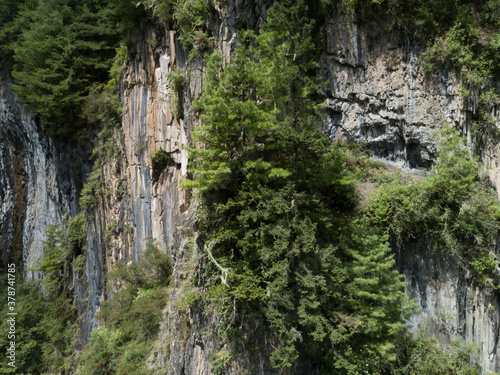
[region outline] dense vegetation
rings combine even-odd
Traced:
[[[54,226],[50,226],[46,233],[48,238],[44,242],[44,259],[38,263],[39,267],[30,271],[42,272],[43,278],[37,281],[41,284],[41,291],[35,286],[19,282],[21,275],[16,275],[16,328],[16,364],[16,368],[7,366],[8,361],[6,350],[0,353],[1,374],[12,374],[16,373],[31,374],[41,373],[41,369],[51,373],[63,373],[71,369],[73,346],[77,331],[77,317],[76,308],[72,303],[72,293],[68,290],[70,274],[78,277],[79,271],[75,266],[81,263],[81,257],[86,237],[84,217],[80,214],[70,222],[66,233]],[[9,328],[7,320],[3,319],[0,325],[0,345],[6,348],[11,340],[7,340]],[[1,315],[7,317],[7,304],[2,304]],[[3,275],[1,281],[1,286],[7,290],[7,278]]]
[[[376,371],[391,359],[392,342],[401,330],[405,299],[397,272],[392,270],[394,262],[385,239],[372,232],[362,223],[351,222],[343,213],[354,207],[354,185],[348,179],[344,154],[318,130],[318,104],[313,100],[320,83],[315,78],[314,49],[309,32],[312,22],[305,18],[305,5],[299,1],[282,1],[269,11],[268,22],[257,38],[248,32],[239,39],[241,44],[230,63],[219,74],[221,58],[216,52],[210,57],[205,91],[195,105],[202,113],[202,126],[197,129],[195,139],[204,143],[207,148],[190,150],[195,162],[192,170],[196,177],[190,184],[201,198],[200,228],[206,234],[205,251],[212,261],[207,272],[212,284],[209,295],[218,302],[223,301],[222,312],[237,303],[240,318],[224,327],[228,332],[240,329],[241,320],[249,319],[246,315],[258,315],[252,319],[272,328],[273,351],[271,361],[274,367],[287,368],[302,354],[323,362],[340,373],[363,370]]]
[[[455,263],[474,272],[477,281],[481,284],[488,283],[498,289],[499,283],[495,274],[498,262],[491,246],[495,237],[498,233],[500,216],[500,206],[494,192],[487,188],[486,182],[479,177],[480,166],[476,158],[470,157],[469,151],[458,134],[448,127],[441,135],[440,146],[442,150],[429,177],[424,179],[415,181],[398,175],[392,183],[384,185],[375,192],[364,211],[372,224],[381,227],[392,237],[403,243],[419,242],[423,246],[430,242],[436,251],[446,252]]]
[[[3,349],[0,355],[0,374],[39,374],[41,369],[55,373],[61,373],[71,368],[71,357],[73,337],[76,332],[76,309],[65,295],[44,297],[35,286],[17,282],[16,287],[16,334],[15,338],[16,346],[16,368],[8,367],[7,351]],[[11,340],[8,340],[9,324],[7,320],[7,304],[3,303],[0,312],[4,318],[0,325],[0,345],[4,348],[8,348]],[[7,290],[7,278],[2,275],[1,286]]]
[[[141,375],[150,373],[146,365],[147,358],[152,352],[162,316],[162,310],[166,304],[168,295],[167,290],[172,269],[169,257],[158,250],[152,240],[150,240],[141,261],[128,266],[119,262],[109,276],[113,290],[112,298],[103,303],[99,317],[106,326],[93,330],[90,341],[83,351],[79,368],[79,374],[85,375],[110,374],[134,374]]]
[[[185,185],[195,189],[201,201],[200,224],[205,238],[205,251],[211,262],[206,274],[212,284],[207,295],[219,304],[220,311],[238,306],[240,319],[227,323],[224,329],[229,338],[251,316],[255,324],[271,327],[270,335],[275,348],[271,356],[272,366],[279,368],[289,367],[301,354],[321,362],[335,374],[389,371],[395,359],[394,341],[401,333],[401,321],[407,314],[400,277],[392,269],[394,263],[384,233],[409,240],[417,229],[424,238],[436,234],[436,245],[451,247],[461,256],[468,250],[468,259],[479,259],[481,274],[491,272],[496,265],[484,250],[489,242],[489,231],[498,228],[496,207],[490,197],[476,186],[478,165],[458,143],[457,135],[443,145],[443,154],[431,178],[424,181],[430,188],[414,187],[425,196],[398,200],[388,187],[384,187],[366,210],[357,217],[347,214],[355,208],[354,177],[347,165],[347,154],[341,145],[334,145],[317,129],[319,105],[314,98],[321,84],[316,78],[315,51],[309,32],[312,26],[301,1],[280,1],[269,11],[267,23],[257,37],[248,32],[241,35],[240,44],[230,63],[222,68],[220,56],[216,53],[209,57],[205,91],[194,106],[202,112],[202,124],[195,133],[195,140],[203,142],[205,149],[190,149],[195,179]],[[474,204],[476,223],[465,222],[472,217],[463,210]],[[405,216],[421,222],[407,224],[403,235],[394,226],[405,226]],[[436,223],[446,227],[455,220],[457,225],[447,232]],[[423,210],[415,215],[411,207]]]
[[[105,82],[120,38],[120,31],[117,27],[117,12],[108,1],[67,1],[41,0],[37,2],[28,2],[21,8],[16,19],[17,25],[22,25],[16,42],[13,46],[13,55],[14,65],[12,74],[16,82],[14,89],[26,107],[38,116],[45,130],[53,136],[68,136],[81,128],[85,123],[82,117],[82,107],[92,82]]]
[[[402,332],[404,318],[410,317],[412,304],[406,300],[400,275],[395,270],[389,239],[403,246],[414,242],[429,243],[473,274],[478,284],[498,289],[497,259],[489,249],[492,234],[498,232],[500,207],[477,173],[481,167],[450,128],[442,134],[441,153],[429,178],[416,181],[399,174],[392,176],[379,172],[384,168],[369,160],[359,147],[332,142],[319,131],[322,110],[318,60],[321,38],[312,39],[311,30],[318,29],[304,0],[281,0],[268,10],[268,20],[258,34],[242,31],[230,63],[223,64],[219,52],[208,55],[205,91],[194,104],[203,123],[192,136],[206,147],[190,150],[192,178],[184,186],[194,190],[200,202],[199,221],[207,264],[200,289],[204,298],[188,295],[182,301],[222,316],[219,334],[229,342],[234,353],[252,350],[252,342],[237,343],[235,337],[245,331],[265,335],[273,349],[269,359],[273,367],[284,372],[304,357],[333,374],[480,374],[475,362],[477,347],[454,342],[446,349],[423,333],[416,339]],[[172,270],[169,259],[150,243],[141,262],[128,266],[118,263],[110,276],[112,297],[103,304],[99,317],[104,326],[93,331],[89,344],[75,357],[76,315],[68,282],[83,273],[85,261],[85,214],[91,215],[105,187],[101,179],[101,164],[120,157],[112,145],[112,130],[120,126],[120,110],[116,90],[126,53],[127,32],[152,15],[161,18],[179,31],[180,38],[195,59],[212,49],[208,20],[214,15],[215,3],[205,0],[81,1],[63,0],[0,0],[0,40],[3,66],[11,66],[17,95],[38,118],[47,133],[58,138],[88,134],[87,126],[101,125],[94,169],[79,199],[84,212],[68,223],[66,233],[52,225],[47,232],[44,257],[37,270],[45,275],[40,289],[19,283],[18,304],[19,350],[17,354],[18,371],[25,373],[62,373],[77,365],[81,374],[150,374],[146,363],[156,339]],[[373,9],[395,15],[391,27],[406,33],[427,33],[428,49],[423,55],[424,69],[429,72],[444,63],[461,70],[464,97],[474,98],[479,131],[489,126],[488,107],[497,94],[493,89],[481,91],[498,71],[499,34],[493,31],[499,24],[498,0],[476,3],[451,0],[402,1],[398,0],[343,0],[344,5],[366,18]],[[367,177],[380,186],[365,206],[360,207],[355,185]],[[231,364],[232,353],[222,350],[210,357],[214,373],[223,375]],[[150,155],[155,179],[172,160],[164,150]],[[189,76],[178,70],[172,74],[173,88],[180,92]],[[3,320],[0,326],[0,347],[6,347],[8,324]],[[326,11],[337,2],[325,0],[313,5]],[[182,116],[182,99],[179,93],[176,117]],[[0,373],[11,373],[5,365]],[[7,361],[2,351],[0,361]]]

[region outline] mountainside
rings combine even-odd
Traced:
[[[146,347],[148,372],[158,374],[311,374],[330,373],[327,366],[300,352],[290,367],[276,368],[270,358],[279,340],[271,334],[270,325],[241,321],[241,337],[234,338],[222,328],[236,315],[236,305],[223,311],[202,299],[212,281],[206,270],[216,262],[210,251],[200,212],[203,198],[178,185],[191,178],[193,158],[188,156],[188,148],[204,149],[193,131],[202,124],[201,111],[195,108],[206,87],[210,70],[202,55],[218,49],[226,66],[240,47],[237,30],[261,30],[273,2],[229,0],[226,4],[210,1],[210,10],[203,20],[203,36],[196,34],[188,43],[182,20],[162,17],[160,11],[132,28],[117,80],[120,107],[118,125],[109,125],[101,117],[84,142],[60,139],[21,107],[14,94],[10,74],[5,70],[1,77],[0,110],[0,232],[2,270],[14,262],[26,281],[51,278],[40,266],[47,246],[66,248],[66,240],[46,245],[51,224],[67,230],[79,212],[85,212],[84,245],[74,246],[59,274],[67,285],[63,288],[76,308],[74,323],[80,328],[71,345],[71,360],[52,373],[90,373],[78,365],[81,361],[93,364],[83,353],[92,331],[104,326],[104,319],[133,305],[132,301],[102,308],[128,284],[154,273],[153,268],[135,269],[121,279],[111,272],[123,270],[119,264],[138,265],[152,247],[170,256],[168,276],[161,280],[162,295],[150,299],[165,301],[160,307],[147,304],[136,307],[146,318],[150,308],[160,315],[159,327],[147,341],[134,337],[131,346]],[[459,68],[450,63],[439,65],[430,73],[424,69],[428,47],[422,38],[388,28],[392,19],[378,8],[367,13],[349,11],[340,1],[324,9],[312,1],[308,12],[318,15],[315,31],[323,45],[316,74],[326,84],[313,100],[325,102],[318,126],[331,140],[364,144],[372,156],[389,166],[390,172],[400,168],[418,180],[428,175],[440,151],[436,132],[449,123],[458,131],[473,154],[479,155],[484,175],[496,189],[500,178],[498,169],[497,104],[489,103],[484,111],[477,94],[498,86],[494,79],[462,96],[464,77]],[[393,236],[389,241],[400,273],[404,276],[406,297],[415,300],[418,311],[404,322],[411,333],[426,332],[445,345],[458,339],[478,346],[480,373],[500,372],[499,332],[500,328],[499,271],[498,263],[481,283],[472,271],[446,255],[447,251],[434,251],[432,234],[420,239]],[[378,184],[363,181],[356,189],[365,190],[362,202]],[[141,300],[141,290],[157,292],[157,284],[149,289],[138,281],[137,293],[131,300]],[[492,233],[488,250],[497,257],[497,233]],[[490,126],[478,134],[477,125],[486,112]],[[145,8],[168,2],[145,2]],[[107,353],[98,343],[95,338],[96,352]],[[102,362],[113,362],[113,356],[103,356]],[[106,96],[97,96],[96,102],[104,103]],[[343,212],[347,215],[354,209],[347,207]],[[121,362],[132,362],[132,354]],[[303,343],[299,332],[294,340]],[[124,337],[115,339],[120,346]]]

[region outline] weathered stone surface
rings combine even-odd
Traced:
[[[3,71],[0,75],[0,238],[1,254],[0,265],[3,269],[9,263],[16,263],[19,270],[23,270],[25,280],[38,279],[41,273],[27,270],[38,267],[37,262],[43,259],[43,241],[47,239],[45,232],[51,224],[64,228],[68,220],[78,212],[77,195],[82,186],[82,181],[88,172],[88,155],[84,150],[67,145],[63,146],[45,136],[32,118],[24,111],[16,100],[12,90],[10,77]],[[72,278],[68,289],[73,290],[80,321],[81,337],[86,338],[89,332],[85,324],[86,299],[87,291],[85,277],[80,276]]]
[[[480,361],[483,373],[498,372],[500,367],[498,344],[499,334],[499,315],[500,303],[497,292],[489,288],[480,288],[474,285],[466,273],[446,254],[438,254],[430,249],[426,249],[421,246],[407,246],[402,249],[395,245],[397,263],[407,282],[405,290],[409,298],[414,299],[420,311],[406,324],[411,331],[424,330],[435,336],[446,345],[452,340],[462,339],[470,343],[476,343],[482,351]]]
[[[63,147],[45,137],[35,123],[16,101],[10,86],[10,78],[3,72],[0,79],[0,221],[0,242],[2,246],[2,267],[8,262],[13,261],[24,269],[36,267],[36,262],[43,258],[43,245],[42,240],[46,239],[45,231],[50,224],[63,225],[64,219],[75,215],[77,211],[76,194],[81,186],[81,176],[86,173],[85,166],[80,164],[80,158],[77,151],[73,151],[69,146]],[[25,278],[38,278],[35,272],[25,271]]]
[[[80,320],[81,336],[84,340],[99,323],[95,315],[104,299],[109,297],[107,274],[117,261],[132,262],[140,259],[149,237],[154,239],[161,250],[172,255],[174,263],[174,282],[151,367],[158,373],[203,375],[211,373],[210,357],[216,352],[227,349],[227,343],[217,334],[222,317],[215,312],[204,315],[197,304],[184,308],[181,297],[190,289],[192,275],[202,284],[203,255],[196,240],[195,220],[196,207],[189,194],[177,186],[187,175],[188,157],[183,145],[193,145],[190,133],[199,121],[191,103],[202,93],[204,68],[201,59],[188,62],[188,55],[167,25],[158,25],[154,28],[139,30],[133,35],[121,86],[121,100],[124,108],[122,128],[114,132],[111,140],[120,156],[104,162],[100,172],[105,187],[88,222],[86,275],[89,283],[74,281],[74,287]],[[325,130],[332,139],[344,138],[358,142],[366,142],[375,155],[402,167],[429,168],[437,152],[433,133],[445,123],[452,124],[468,136],[470,146],[488,166],[491,179],[499,187],[498,158],[498,142],[495,134],[486,134],[480,142],[472,143],[470,135],[471,107],[458,93],[459,82],[456,72],[445,69],[427,77],[418,63],[423,45],[386,31],[383,19],[362,23],[347,17],[339,7],[327,22],[327,47],[321,59],[324,76],[331,82],[324,92],[328,106]],[[49,224],[63,224],[65,218],[77,214],[76,195],[90,168],[82,151],[60,146],[43,135],[31,118],[21,110],[10,89],[9,78],[2,76],[0,90],[0,224],[1,266],[13,261],[26,268],[35,266],[42,256],[44,233]],[[451,260],[445,261],[427,249],[419,247],[400,249],[395,245],[398,266],[408,282],[405,292],[420,305],[420,312],[407,325],[411,329],[424,325],[443,340],[459,337],[483,345],[482,365],[484,372],[500,370],[498,347],[500,302],[497,293],[475,287],[463,272]],[[259,28],[272,1],[262,0],[230,0],[226,7],[216,6],[216,14],[210,25],[217,46],[228,60],[235,44],[237,28]],[[258,374],[273,374],[267,357],[270,353],[257,352],[235,360],[230,371],[235,374],[251,368]],[[182,90],[182,116],[175,117],[175,95],[169,87],[169,73],[175,67],[189,67],[189,81]],[[149,155],[161,148],[169,153],[174,161],[154,179]],[[303,363],[294,370],[298,374],[317,374],[322,370]],[[34,273],[26,272],[27,279],[39,277]]]
[[[485,163],[492,182],[499,187],[498,158],[498,140],[496,134],[489,133],[473,143],[470,131],[472,106],[459,95],[459,81],[457,71],[442,69],[431,75],[425,75],[420,64],[420,54],[425,48],[417,42],[403,39],[387,30],[383,20],[366,23],[358,23],[348,17],[338,8],[327,24],[327,49],[323,57],[324,75],[331,80],[325,92],[328,104],[326,130],[332,139],[343,138],[360,143],[365,142],[376,156],[404,168],[430,168],[437,153],[435,132],[447,123],[452,125],[467,137],[469,146]],[[500,318],[498,313],[500,306],[498,293],[487,288],[477,288],[452,257],[445,258],[421,245],[400,249],[395,245],[397,265],[407,280],[406,293],[417,302],[420,311],[407,323],[410,329],[426,329],[445,342],[457,338],[478,344],[482,350],[481,366],[484,373],[500,371],[500,362],[498,344]]]
[[[350,17],[346,17],[340,7],[327,23],[327,48],[323,58],[325,73],[330,82],[325,92],[328,106],[327,132],[332,139],[344,138],[361,143],[366,143],[376,156],[397,162],[402,166],[413,168],[429,168],[437,152],[433,133],[446,123],[458,126],[464,123],[463,101],[458,92],[458,79],[455,71],[443,70],[431,76],[425,75],[419,61],[419,56],[423,49],[417,42],[412,43],[387,30],[384,22],[357,23]]]

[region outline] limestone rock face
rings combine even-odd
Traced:
[[[204,261],[200,234],[196,232],[196,201],[178,185],[188,174],[188,156],[184,146],[194,146],[191,135],[200,120],[191,103],[202,93],[205,67],[201,57],[191,59],[168,24],[158,24],[154,27],[138,30],[133,34],[120,88],[120,98],[123,108],[122,127],[111,132],[108,141],[114,151],[114,157],[104,161],[99,172],[103,187],[92,212],[87,215],[87,258],[85,279],[74,281],[82,340],[86,339],[99,324],[96,315],[103,300],[108,299],[107,274],[118,261],[133,262],[140,259],[149,239],[153,239],[161,251],[169,253],[174,261],[173,284],[157,344],[150,364],[155,373],[209,375],[211,371],[210,357],[215,353],[229,348],[216,331],[223,318],[214,311],[202,314],[196,303],[186,308],[182,298],[190,291],[193,276],[202,285]],[[321,58],[323,76],[330,82],[324,92],[328,107],[324,130],[333,139],[341,138],[366,143],[376,156],[405,168],[429,168],[437,152],[434,134],[444,123],[452,124],[468,137],[471,149],[487,164],[493,182],[497,184],[498,142],[494,135],[485,136],[480,145],[470,142],[471,107],[460,96],[457,72],[446,69],[426,77],[419,63],[423,45],[387,31],[385,21],[357,22],[337,8],[326,22],[327,46]],[[3,75],[0,84],[0,224],[1,266],[13,262],[27,269],[43,257],[44,232],[50,224],[64,225],[64,219],[76,215],[78,194],[91,169],[88,152],[59,145],[45,136],[15,100],[8,77]],[[481,361],[484,372],[500,371],[498,342],[500,301],[498,293],[475,287],[453,261],[418,247],[401,248],[394,244],[397,264],[407,281],[406,293],[418,303],[420,311],[408,324],[409,329],[426,328],[443,340],[459,337],[480,344],[484,353]],[[227,7],[216,7],[217,13],[210,26],[215,45],[229,60],[238,28],[259,28],[272,2],[267,0],[229,0]],[[255,351],[244,358],[234,359],[231,373],[240,373],[252,367],[257,374],[273,374],[266,353]],[[174,70],[184,68],[186,79],[179,94],[171,90],[169,74]],[[172,161],[162,170],[153,170],[151,155],[161,149],[168,153]],[[314,374],[322,371],[305,361],[291,371],[298,374]],[[270,347],[263,332],[243,338],[261,348]],[[37,278],[36,273],[25,272],[26,278]]]
[[[406,325],[411,331],[424,330],[435,336],[444,343],[458,338],[478,344],[482,352],[480,360],[483,373],[499,372],[500,364],[498,347],[499,331],[499,314],[500,304],[497,292],[487,288],[480,288],[472,284],[468,276],[451,260],[443,254],[437,254],[430,249],[413,246],[402,248],[395,246],[397,263],[407,282],[405,290],[409,298],[414,299],[420,310]]]
[[[401,166],[413,168],[429,168],[436,154],[435,142],[433,133],[446,123],[460,127],[465,126],[464,103],[458,92],[458,82],[456,71],[442,70],[431,76],[425,75],[419,61],[419,55],[424,49],[422,45],[403,39],[386,29],[387,23],[374,20],[370,22],[356,23],[339,8],[326,25],[327,33],[327,46],[323,59],[325,74],[330,83],[326,91],[328,109],[327,132],[334,139],[343,137],[349,140],[367,144],[376,157],[396,162]]]
[[[44,135],[35,123],[16,101],[10,85],[10,79],[7,74],[2,72],[0,76],[0,241],[2,250],[0,262],[2,267],[9,263],[15,263],[24,270],[37,266],[36,262],[43,258],[43,245],[42,240],[46,240],[45,231],[50,224],[63,225],[64,219],[75,215],[77,210],[77,193],[81,188],[82,176],[86,175],[85,165],[81,165],[78,150],[72,150],[68,147],[62,147]],[[25,271],[24,274],[27,279],[38,278],[37,272]]]
[[[375,156],[405,168],[430,168],[437,153],[435,133],[445,124],[451,124],[466,136],[471,150],[480,156],[487,168],[493,184],[498,187],[498,140],[495,134],[485,134],[479,144],[471,142],[470,125],[473,108],[459,93],[459,79],[456,71],[443,69],[432,75],[424,74],[419,57],[425,46],[388,32],[384,22],[375,20],[369,23],[358,23],[344,14],[339,7],[327,24],[327,48],[323,57],[324,74],[331,81],[325,93],[328,105],[325,129],[332,139],[342,138],[361,143],[366,143]],[[481,364],[484,373],[500,371],[500,352],[498,347],[500,316],[499,294],[491,289],[474,287],[471,279],[458,266],[458,262],[424,248],[413,246],[402,249],[394,245],[398,267],[407,281],[406,294],[417,302],[420,311],[408,323],[409,329],[426,329],[444,341],[460,338],[479,344],[482,353]]]
[[[75,150],[71,145],[62,146],[42,133],[41,129],[17,101],[11,88],[11,80],[7,73],[1,71],[0,76],[0,247],[0,266],[5,269],[7,264],[14,263],[27,281],[41,278],[40,272],[27,270],[31,268],[38,268],[37,262],[44,258],[43,241],[47,239],[46,232],[50,224],[65,228],[69,219],[78,213],[78,194],[89,171],[89,153],[79,147]],[[69,287],[74,293],[78,313],[83,319],[86,309],[87,288],[85,277],[71,277]],[[84,328],[81,332],[81,337],[86,338],[90,332]],[[80,326],[85,328],[85,321],[81,320]]]

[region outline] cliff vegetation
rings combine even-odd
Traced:
[[[415,337],[405,332],[403,323],[414,314],[414,303],[407,300],[390,244],[406,245],[419,242],[471,273],[476,285],[496,291],[500,286],[498,258],[492,248],[500,223],[500,204],[480,171],[482,167],[455,130],[448,126],[438,135],[440,152],[427,177],[417,179],[399,172],[393,174],[382,163],[373,161],[364,147],[340,141],[334,143],[319,130],[325,114],[320,61],[323,45],[321,23],[336,1],[279,0],[268,10],[265,24],[258,31],[240,30],[229,62],[214,46],[209,24],[219,3],[205,0],[145,0],[134,5],[130,1],[2,0],[0,36],[3,65],[11,69],[17,95],[50,136],[65,142],[95,141],[94,167],[80,196],[80,213],[61,227],[49,226],[43,259],[33,271],[43,275],[38,285],[18,284],[18,369],[1,366],[0,373],[151,374],[160,326],[173,284],[173,262],[151,238],[140,262],[129,264],[118,262],[107,276],[110,299],[102,303],[98,316],[101,326],[92,332],[88,342],[79,342],[72,281],[85,275],[87,223],[93,218],[99,198],[110,194],[102,180],[102,165],[118,161],[120,154],[111,135],[122,125],[118,88],[122,66],[127,58],[127,44],[131,29],[163,21],[175,28],[191,59],[205,59],[204,91],[192,105],[201,123],[192,133],[193,141],[189,150],[189,177],[181,185],[196,195],[198,241],[190,246],[201,246],[205,266],[180,299],[183,309],[190,308],[221,318],[215,332],[227,345],[210,357],[213,374],[231,373],[233,359],[253,351],[262,354],[276,373],[300,373],[304,363],[324,374],[480,374],[477,345],[454,341],[446,347],[423,331]],[[422,61],[429,74],[443,63],[460,70],[463,96],[474,103],[477,136],[492,128],[488,107],[499,98],[490,80],[498,74],[499,22],[499,0],[478,3],[449,0],[404,1],[396,0],[342,0],[349,15],[365,19],[377,12],[393,17],[389,27],[428,42]],[[150,155],[155,184],[173,158],[162,148]],[[182,90],[189,78],[179,69],[172,74],[172,89],[177,92],[177,117],[182,116]],[[367,201],[362,203],[356,186],[367,181],[376,187]],[[8,322],[1,320],[0,347],[7,347]],[[256,336],[265,337],[266,348],[254,347]],[[0,363],[7,363],[7,353],[0,351]],[[6,291],[7,278],[2,277],[2,287]]]

